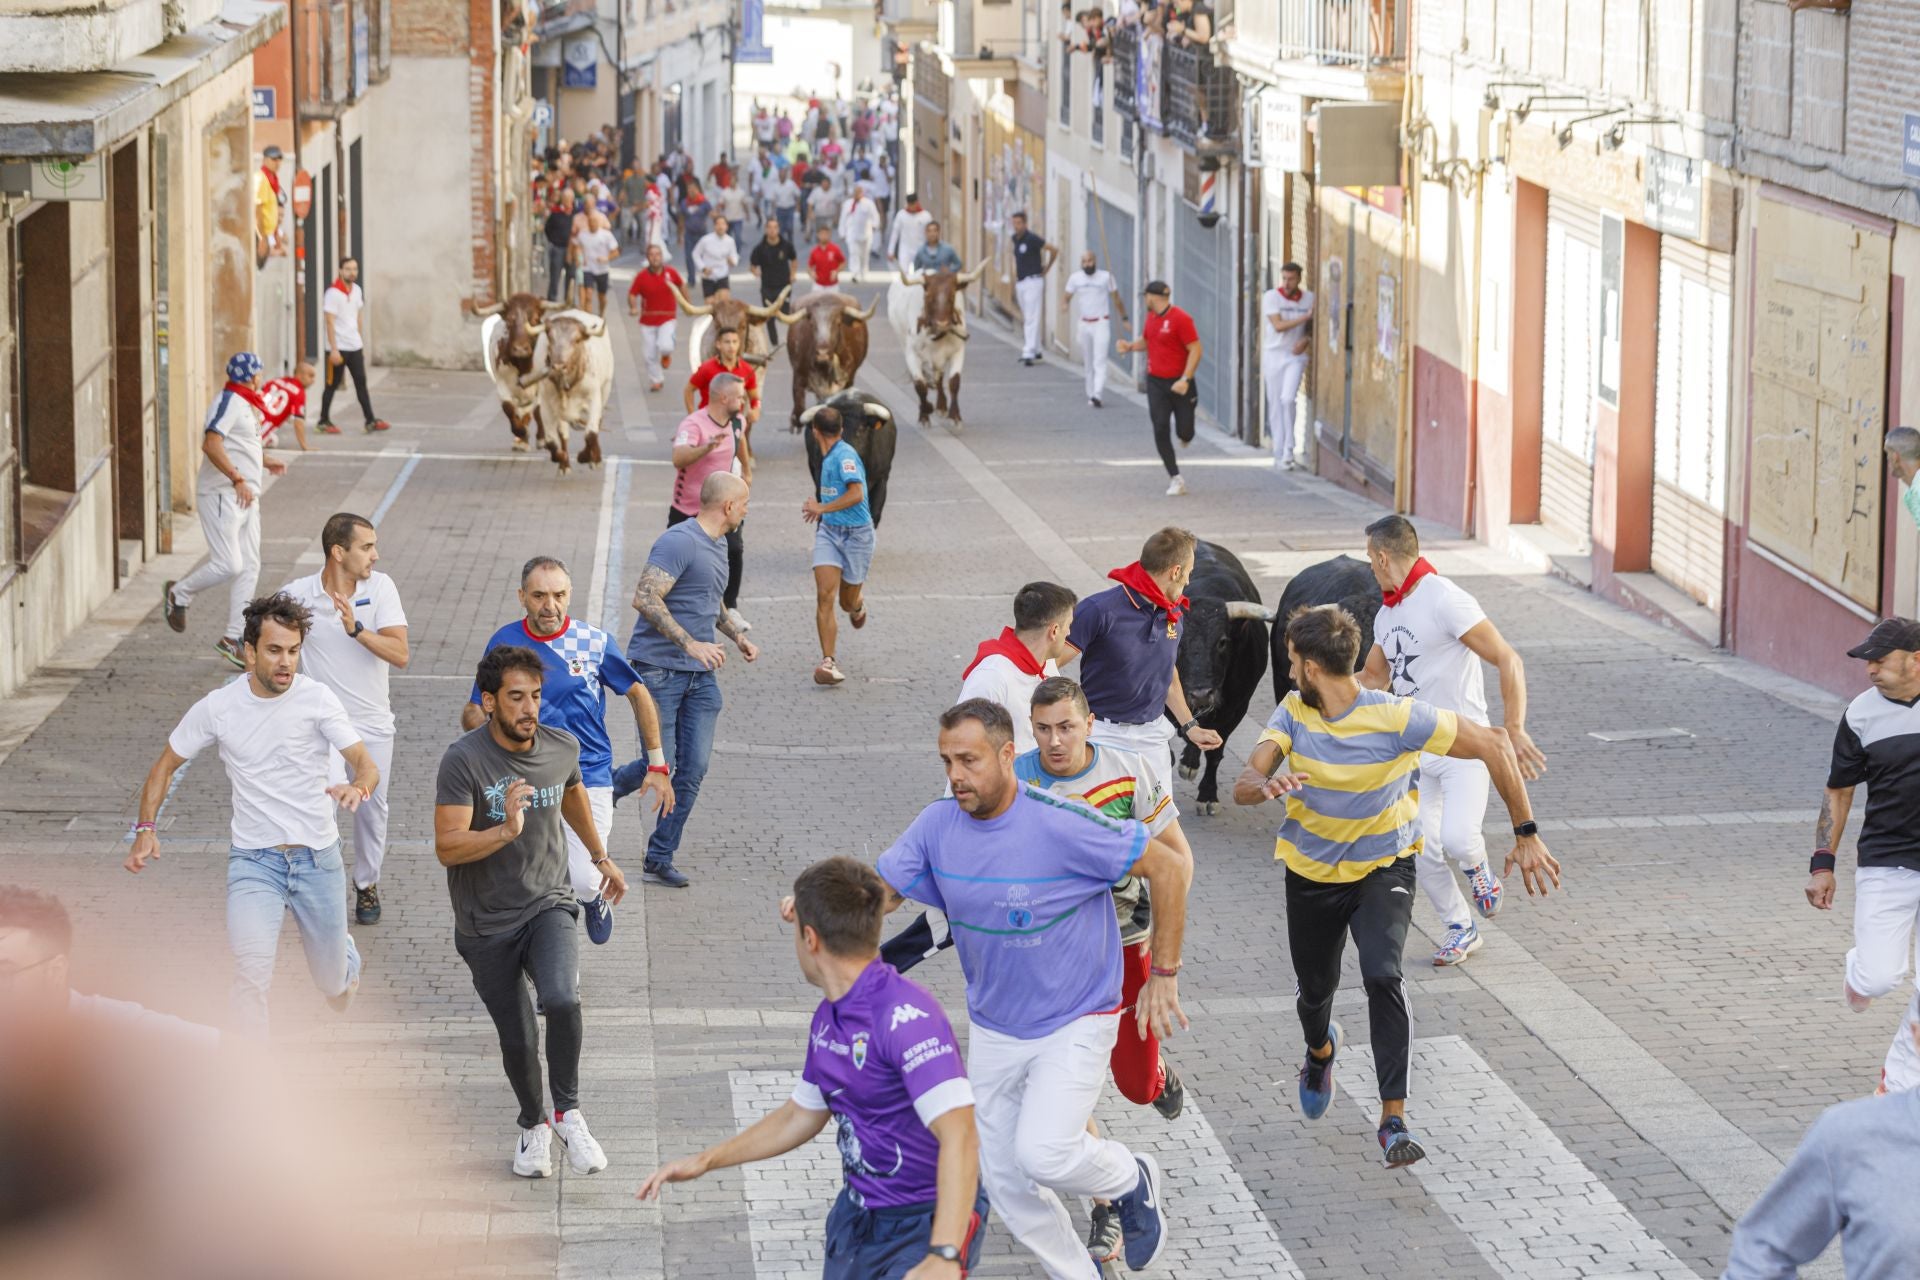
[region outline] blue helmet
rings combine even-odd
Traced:
[[[251,352],[240,352],[230,358],[226,366],[226,375],[229,381],[243,383],[249,382],[263,370],[263,363],[257,355]]]

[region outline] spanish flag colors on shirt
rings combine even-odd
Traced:
[[[1352,707],[1340,718],[1330,721],[1293,691],[1276,708],[1259,741],[1276,743],[1283,754],[1283,770],[1307,775],[1307,786],[1285,796],[1286,811],[1276,839],[1275,856],[1297,874],[1322,883],[1352,883],[1379,868],[1420,850],[1418,770],[1420,752],[1443,754],[1451,748],[1457,733],[1457,715],[1416,700],[1364,689]]]

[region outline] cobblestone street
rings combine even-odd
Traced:
[[[763,653],[750,667],[729,650],[715,760],[677,862],[694,880],[685,892],[639,885],[642,819],[623,803],[609,845],[634,883],[608,946],[581,948],[586,1037],[582,1103],[613,1164],[603,1175],[523,1182],[508,1172],[514,1112],[490,1024],[455,953],[445,879],[432,854],[432,781],[487,634],[516,615],[517,567],[536,552],[560,556],[574,569],[574,612],[626,639],[633,585],[665,517],[685,348],[663,394],[643,391],[637,333],[613,319],[617,373],[601,468],[561,477],[541,455],[516,455],[485,376],[384,369],[376,386],[389,435],[321,437],[264,496],[263,592],[318,568],[320,522],[337,509],[371,514],[411,622],[412,664],[392,680],[399,725],[382,923],[355,930],[366,978],[351,1012],[334,1016],[311,989],[289,928],[274,991],[275,1026],[313,1082],[400,1109],[408,1124],[364,1135],[369,1164],[406,1168],[408,1193],[371,1226],[425,1243],[440,1270],[469,1274],[787,1278],[818,1275],[819,1225],[839,1175],[829,1138],[789,1159],[671,1189],[663,1207],[635,1204],[632,1191],[661,1159],[696,1151],[786,1096],[816,997],[800,978],[775,907],[798,870],[832,852],[875,857],[941,787],[933,730],[976,643],[1007,624],[1013,590],[1036,578],[1094,591],[1161,524],[1178,523],[1240,555],[1270,605],[1293,572],[1343,551],[1361,555],[1372,505],[1205,429],[1182,460],[1191,495],[1169,499],[1140,402],[1127,391],[1087,407],[1076,367],[1023,367],[1003,328],[977,323],[965,377],[966,429],[919,429],[893,330],[879,317],[860,385],[892,406],[901,436],[869,587],[871,626],[841,635],[842,688],[816,688],[805,448],[785,427],[791,392],[783,355],[770,364],[741,608]],[[1580,1278],[1719,1274],[1733,1226],[1825,1105],[1870,1092],[1904,1000],[1891,996],[1855,1017],[1838,996],[1851,930],[1851,838],[1834,913],[1810,911],[1800,888],[1840,701],[1663,629],[1472,543],[1435,534],[1426,554],[1477,597],[1528,664],[1532,731],[1551,767],[1531,792],[1566,888],[1543,902],[1514,889],[1475,957],[1454,970],[1426,965],[1439,929],[1422,899],[1407,952],[1417,1042],[1410,1114],[1434,1155],[1408,1173],[1380,1167],[1368,1054],[1341,1059],[1342,1099],[1321,1123],[1304,1122],[1294,1099],[1300,1041],[1269,811],[1182,813],[1197,858],[1182,995],[1194,1025],[1167,1049],[1188,1083],[1188,1110],[1174,1126],[1112,1095],[1101,1123],[1161,1158],[1176,1237],[1160,1273],[1188,1280],[1252,1276]],[[210,753],[186,769],[160,821],[166,859],[135,880],[120,868],[139,782],[179,714],[225,676],[210,599],[175,636],[154,609],[162,570],[149,566],[7,710],[13,746],[0,764],[0,878],[55,889],[76,916],[76,985],[205,1022],[223,1021],[230,965],[223,926],[228,784]],[[1222,769],[1237,773],[1273,703],[1264,679]],[[962,1022],[958,964],[943,956],[915,972]],[[1037,1274],[997,1226],[981,1276]],[[1352,958],[1337,1012],[1358,1041],[1367,1027]],[[618,759],[637,749],[629,716],[609,714]],[[1507,816],[1495,800],[1487,840],[1504,857]]]

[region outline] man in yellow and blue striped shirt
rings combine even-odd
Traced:
[[[1378,1136],[1388,1167],[1412,1164],[1426,1154],[1404,1119],[1411,1051],[1410,1015],[1402,983],[1402,955],[1414,900],[1415,856],[1420,850],[1419,753],[1483,760],[1515,824],[1516,844],[1506,863],[1507,874],[1520,867],[1529,895],[1559,884],[1558,864],[1539,839],[1516,756],[1506,734],[1420,702],[1361,687],[1355,677],[1362,642],[1358,624],[1344,609],[1331,605],[1302,611],[1287,624],[1287,645],[1296,689],[1279,704],[1234,788],[1234,801],[1245,806],[1285,797],[1285,815],[1276,840],[1276,857],[1284,862],[1289,946],[1298,986],[1297,1007],[1309,1052],[1299,1074],[1299,1102],[1309,1119],[1324,1116],[1335,1095],[1333,1064],[1343,1036],[1331,1017],[1347,935],[1353,937],[1368,998],[1373,1050],[1382,1108]]]

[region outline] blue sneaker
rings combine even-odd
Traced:
[[[1130,1270],[1139,1271],[1152,1266],[1158,1259],[1166,1246],[1168,1235],[1162,1211],[1161,1176],[1158,1164],[1151,1155],[1135,1155],[1140,1174],[1139,1182],[1133,1190],[1115,1199],[1113,1203],[1119,1215],[1124,1239],[1124,1256]]]
[[[603,896],[596,896],[596,898],[583,904],[586,932],[591,942],[597,945],[604,944],[609,940],[613,926],[612,906],[606,902]]]
[[[1309,1119],[1319,1119],[1325,1115],[1334,1099],[1337,1091],[1333,1068],[1344,1033],[1336,1020],[1329,1024],[1328,1038],[1334,1051],[1324,1060],[1316,1059],[1309,1050],[1298,1076],[1298,1097],[1303,1114]]]
[[[1386,1167],[1393,1168],[1410,1165],[1424,1158],[1427,1153],[1408,1128],[1403,1119],[1396,1116],[1390,1118],[1379,1127],[1377,1136],[1383,1151],[1383,1161]]]
[[[1450,926],[1442,943],[1433,954],[1432,962],[1435,967],[1445,967],[1460,964],[1483,943],[1475,925],[1470,923],[1463,926]]]
[[[1493,918],[1498,912],[1504,892],[1503,886],[1496,874],[1492,872],[1490,862],[1484,861],[1477,866],[1467,870],[1466,874],[1476,907],[1483,918]]]

